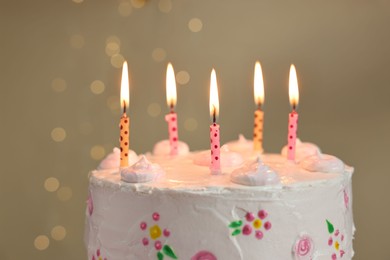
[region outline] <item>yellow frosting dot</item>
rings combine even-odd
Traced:
[[[161,235],[161,230],[159,226],[157,225],[156,225],[150,228],[150,237],[154,240],[160,237]]]
[[[338,250],[339,250],[339,244],[336,240],[335,245],[335,249]]]
[[[262,224],[261,220],[260,219],[256,219],[253,223],[253,227],[257,229],[261,228]]]

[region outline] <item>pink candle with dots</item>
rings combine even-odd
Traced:
[[[299,101],[299,94],[297,76],[296,70],[294,65],[292,64],[290,68],[289,83],[289,95],[290,103],[292,107],[293,111],[289,114],[288,135],[288,151],[287,156],[288,160],[294,161],[295,159],[295,153],[297,133],[298,123],[298,114],[296,111],[297,106]]]
[[[176,103],[177,96],[176,91],[176,83],[174,71],[172,64],[168,63],[166,75],[166,95],[168,107],[170,108],[170,113],[165,116],[165,119],[168,125],[168,129],[170,145],[170,155],[178,155],[178,134],[177,119],[177,115],[174,110]]]
[[[211,158],[211,162],[210,166],[211,174],[221,174],[220,157],[220,126],[216,123],[216,119],[219,113],[219,106],[218,89],[217,84],[216,73],[214,68],[211,73],[210,86],[210,100],[209,105],[210,109],[210,113],[213,122],[210,126],[210,138]]]

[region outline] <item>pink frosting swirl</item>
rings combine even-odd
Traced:
[[[217,259],[211,252],[205,251],[201,251],[199,252],[190,259],[192,260],[217,260]]]
[[[309,236],[305,235],[301,236],[297,239],[294,247],[294,251],[295,259],[299,260],[310,259],[311,259],[314,249],[314,245],[313,241]]]

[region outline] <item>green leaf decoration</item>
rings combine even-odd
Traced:
[[[329,233],[332,234],[334,231],[334,227],[332,223],[327,220],[326,220]]]
[[[170,246],[166,245],[164,245],[163,250],[164,253],[168,256],[174,259],[177,259],[177,257],[174,252],[172,248]]]
[[[158,260],[163,260],[164,259],[164,255],[159,251],[157,254],[157,256]]]
[[[229,227],[232,228],[237,228],[241,226],[243,222],[240,220],[236,221],[234,221],[230,223]]]
[[[235,229],[232,233],[232,234],[230,235],[235,236],[241,233],[241,230],[239,229]]]

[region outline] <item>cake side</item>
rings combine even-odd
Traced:
[[[171,161],[156,159],[166,171],[164,176],[155,182],[140,184],[130,184],[121,181],[119,173],[115,170],[105,170],[91,172],[86,224],[85,241],[87,246],[89,259],[100,257],[108,259],[190,259],[316,259],[351,259],[353,255],[352,242],[354,229],[351,205],[352,196],[351,183],[352,169],[347,167],[344,173],[307,172],[294,165],[287,165],[286,161],[277,156],[268,156],[267,162],[280,173],[281,185],[250,187],[232,183],[229,179],[229,172],[223,176],[210,176],[207,167],[193,166],[191,155]]]

